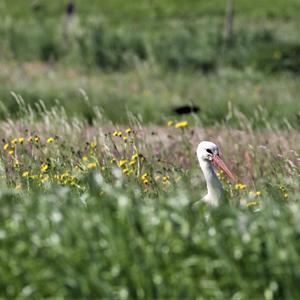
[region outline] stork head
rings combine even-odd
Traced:
[[[217,145],[211,142],[207,141],[201,141],[197,148],[197,156],[200,163],[201,165],[201,162],[212,162],[218,167],[225,172],[232,181],[235,181],[236,179],[232,172],[231,172],[225,164],[220,157],[219,153],[219,149]]]
[[[207,141],[203,141],[198,145],[197,150],[197,156],[199,161],[202,160],[206,160],[211,161],[213,160],[213,156],[219,155],[219,150],[217,145],[211,142]]]

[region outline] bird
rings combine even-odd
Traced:
[[[228,168],[222,160],[219,153],[219,149],[217,145],[212,142],[208,141],[203,141],[198,144],[197,150],[197,157],[204,176],[206,181],[207,189],[207,194],[201,200],[213,207],[219,206],[224,199],[224,190],[222,184],[216,174],[213,164],[215,165],[224,171],[232,181],[236,181],[236,177]]]

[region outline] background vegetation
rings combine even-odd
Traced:
[[[0,132],[2,140],[0,144],[0,296],[6,298],[47,298],[189,299],[299,299],[300,234],[299,219],[300,133],[300,82],[299,1],[235,0],[234,39],[229,43],[224,43],[222,35],[226,2],[221,0],[77,1],[66,10],[67,1],[0,1]],[[196,145],[202,140],[212,140],[218,144],[224,159],[237,175],[238,181],[230,184],[222,173],[217,173],[228,194],[227,202],[217,209],[209,208],[200,201],[205,192],[205,184],[195,156]],[[199,106],[197,114],[177,115],[174,109],[184,105]]]
[[[230,44],[224,44],[222,37],[226,2],[214,0],[207,3],[203,1],[142,1],[129,1],[125,4],[121,1],[96,1],[92,4],[82,1],[74,1],[73,14],[66,14],[66,1],[55,2],[47,1],[13,1],[3,1],[0,7],[1,23],[0,35],[1,41],[1,83],[0,96],[2,100],[1,117],[17,115],[16,105],[10,91],[21,95],[26,103],[33,104],[41,98],[49,108],[59,101],[65,108],[69,116],[82,116],[91,122],[94,117],[94,106],[103,111],[106,117],[116,122],[128,122],[125,112],[126,108],[147,123],[161,123],[172,114],[172,108],[179,105],[193,103],[201,108],[199,115],[205,126],[226,121],[229,100],[253,122],[253,111],[265,107],[268,121],[284,126],[287,121],[294,126],[299,127],[299,87],[300,53],[298,19],[299,3],[295,0],[270,2],[266,0],[257,2],[237,1],[235,5],[234,38]],[[84,100],[82,88],[89,98],[90,106]],[[229,125],[237,125],[232,119]]]

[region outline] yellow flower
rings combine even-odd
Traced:
[[[128,134],[130,134],[132,131],[132,129],[130,128],[128,128],[124,131]]]
[[[16,168],[20,166],[20,164],[18,160],[15,160],[14,164],[14,168]]]
[[[121,167],[121,168],[127,164],[128,162],[128,160],[120,160],[119,163],[119,167]]]
[[[34,140],[37,144],[40,140],[41,139],[37,136],[36,137],[35,135]]]
[[[42,164],[41,167],[41,172],[46,172],[48,170],[49,166],[49,165],[45,163],[46,164]]]
[[[91,146],[92,149],[96,148],[97,145],[97,141],[93,140],[95,141],[92,141],[90,146]]]
[[[69,176],[70,174],[68,172],[64,172],[64,173],[60,175],[60,179],[63,180]]]
[[[171,126],[175,123],[174,122],[170,120],[170,121],[167,122],[167,126]]]
[[[257,191],[256,194],[256,196],[259,196],[257,197],[261,196],[261,192],[259,191]]]
[[[29,172],[27,171],[26,171],[22,173],[22,177],[28,177],[29,176]]]
[[[9,144],[7,142],[3,147],[4,150],[7,150],[9,148]]]
[[[116,162],[116,158],[115,160],[114,158],[110,160],[111,165],[112,164]]]
[[[143,173],[145,174],[141,175],[141,179],[142,181],[147,179],[148,175],[148,173]]]
[[[234,186],[236,190],[243,190],[248,186],[246,184],[240,183],[236,183],[238,184],[234,184],[236,185]]]
[[[88,157],[87,156],[83,156],[82,159],[83,161],[87,161],[88,159]]]
[[[132,154],[131,160],[135,160],[138,159],[139,155],[138,157],[138,154],[134,154],[133,156]]]
[[[87,166],[88,169],[93,169],[97,167],[97,165],[94,161],[93,163],[89,163]]]
[[[179,122],[175,124],[175,128],[183,128],[188,126],[188,122],[186,121],[181,121],[183,122]]]
[[[128,136],[124,136],[123,138],[124,142],[127,142],[128,138]]]
[[[15,154],[14,153],[13,149],[12,151],[11,149],[8,153],[11,155]]]
[[[135,160],[131,160],[133,161],[130,161],[129,165],[131,166],[135,165],[137,161]]]
[[[13,145],[17,144],[17,140],[18,142],[17,138],[14,138],[11,142],[12,146]]]
[[[148,179],[144,179],[143,182],[146,186],[147,185],[149,184],[149,180]]]
[[[288,193],[286,193],[283,195],[285,199],[288,198]]]
[[[53,137],[49,137],[47,140],[47,143],[51,143],[54,142],[54,138]]]
[[[130,169],[127,168],[123,169],[123,173],[126,174],[130,173],[129,172],[129,170]]]
[[[19,143],[23,144],[23,143],[25,139],[24,137],[19,137],[18,139]]]
[[[169,181],[169,176],[163,176],[162,180],[164,181],[162,182],[166,182]]]
[[[122,132],[120,131],[115,131],[114,133],[113,131],[113,136],[121,137],[122,136]]]

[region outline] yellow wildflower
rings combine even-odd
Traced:
[[[49,169],[49,165],[45,163],[46,164],[42,164],[41,167],[41,172],[45,172]]]
[[[188,126],[188,122],[186,121],[183,121],[179,122],[175,124],[175,128],[183,128]]]
[[[283,195],[285,199],[288,198],[288,193],[286,193]]]
[[[234,184],[236,185],[234,186],[236,190],[243,190],[248,186],[246,184],[240,183],[236,183],[238,184]]]
[[[148,175],[148,173],[143,173],[145,174],[141,175],[141,179],[142,181],[146,179],[147,179]]]
[[[136,164],[136,160],[131,160],[129,164],[131,166],[135,165]]]
[[[120,131],[115,131],[114,133],[113,131],[113,136],[121,137],[122,136],[122,132]]]
[[[116,162],[116,158],[115,160],[114,158],[110,160],[111,165],[112,164]]]
[[[170,121],[167,122],[167,126],[171,126],[175,123],[174,122],[170,120]]]
[[[124,131],[128,134],[130,134],[132,131],[132,129],[130,128],[128,128]]]
[[[129,173],[129,169],[128,168],[124,168],[123,171],[123,173],[127,175]]]
[[[11,140],[11,144],[13,145],[17,144],[17,140],[18,142],[17,138],[13,138],[15,139]]]
[[[137,160],[139,156],[138,154],[134,154],[133,156],[132,154],[131,160]]]
[[[127,142],[128,138],[128,136],[124,136],[123,138],[124,142]]]
[[[93,169],[97,167],[97,165],[94,161],[93,163],[89,163],[87,166],[88,169]]]
[[[97,144],[97,141],[95,140],[91,142],[91,145],[90,145],[92,149],[96,148]]]
[[[40,140],[41,139],[37,136],[36,137],[35,135],[34,140],[37,144]]]
[[[53,137],[49,137],[47,140],[47,143],[51,143],[54,142],[54,138]]]
[[[8,150],[9,146],[9,144],[7,142],[3,147],[4,150]]]
[[[258,191],[255,193],[257,197],[261,196],[261,192],[259,191]]]
[[[11,149],[8,153],[11,155],[15,154],[14,153],[13,149],[12,151]]]
[[[128,160],[120,160],[119,163],[119,167],[121,167],[121,168],[125,166],[128,162]]]
[[[161,176],[160,175],[156,175],[155,178],[156,181],[160,180]]]
[[[24,137],[19,137],[18,140],[20,144],[24,144],[23,143],[25,139]]]
[[[22,173],[22,177],[28,177],[29,176],[29,172],[27,171],[26,171]]]
[[[83,156],[82,159],[83,161],[87,161],[88,159],[88,157],[87,156]]]

